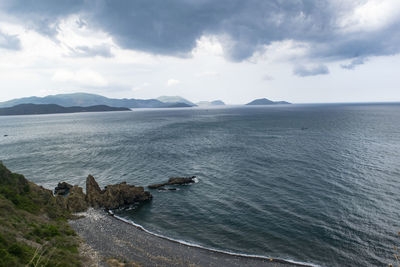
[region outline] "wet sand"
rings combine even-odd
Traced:
[[[70,224],[73,228],[86,242],[90,247],[100,255],[100,266],[109,266],[105,263],[105,259],[114,257],[130,262],[134,262],[141,266],[193,266],[201,266],[206,267],[211,266],[226,267],[245,266],[274,266],[278,267],[287,266],[306,266],[275,259],[266,259],[232,255],[224,253],[186,245],[166,239],[152,235],[112,216],[103,211],[91,209],[87,212],[79,214],[85,216],[79,219],[70,221]]]

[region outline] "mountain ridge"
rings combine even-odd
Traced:
[[[72,107],[76,106],[85,107],[100,105],[105,105],[111,107],[136,108],[167,108],[171,106],[173,107],[182,102],[171,102],[165,103],[155,99],[134,99],[122,98],[124,99],[109,98],[99,95],[95,94],[83,93],[73,93],[69,94],[64,94],[50,95],[43,97],[39,97],[35,96],[31,97],[18,98],[3,102],[0,102],[0,108],[12,107],[21,104],[54,104],[65,107]]]
[[[0,116],[17,115],[31,115],[54,114],[68,113],[91,112],[99,112],[122,111],[130,111],[130,109],[121,107],[117,108],[104,105],[98,105],[86,107],[81,107],[77,106],[71,107],[64,107],[59,105],[53,104],[20,104],[12,107],[0,108]]]
[[[178,96],[161,96],[156,99],[156,100],[160,101],[164,103],[184,103],[190,106],[197,106],[194,103],[182,97]]]

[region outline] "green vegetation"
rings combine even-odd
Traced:
[[[57,199],[53,195],[51,191],[38,186],[28,181],[22,175],[11,173],[0,161],[0,266],[82,266],[78,251],[79,239],[75,232],[68,226],[67,219],[71,217],[70,213],[57,203]]]

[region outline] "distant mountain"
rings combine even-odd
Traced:
[[[260,98],[262,99],[258,99],[251,101],[252,102],[245,104],[248,105],[266,105],[283,104],[290,104],[289,102],[283,101],[272,101],[268,99],[264,98]]]
[[[54,104],[66,107],[71,107],[76,106],[87,107],[97,105],[104,105],[112,107],[139,108],[162,108],[171,106],[171,102],[165,103],[155,99],[142,100],[138,99],[114,99],[105,97],[100,95],[83,93],[75,93],[71,94],[64,94],[52,95],[44,97],[31,97],[16,99],[0,103],[0,107],[10,107],[21,104]],[[183,101],[176,101],[175,104]]]
[[[197,103],[195,103],[199,106],[222,106],[226,104],[222,101],[220,100],[216,100],[214,101],[201,101]]]
[[[184,103],[190,106],[195,106],[197,105],[188,100],[179,96],[161,96],[156,99],[164,103]]]
[[[171,108],[181,108],[194,107],[185,103],[172,103],[170,104],[166,107]]]
[[[221,106],[226,104],[222,101],[220,100],[214,100],[216,101],[211,101],[211,105],[216,105]]]
[[[0,108],[0,116],[11,115],[22,115],[45,114],[69,113],[86,112],[97,112],[120,111],[130,111],[130,108],[117,108],[111,107],[104,105],[99,105],[87,107],[77,107],[79,106],[71,107],[63,107],[59,105],[53,104],[20,104],[15,106],[6,108]]]

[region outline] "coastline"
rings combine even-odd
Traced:
[[[205,248],[198,245],[186,243],[149,232],[142,227],[122,218],[115,216],[111,213],[108,214],[104,211],[91,209],[86,212],[78,213],[82,216],[78,219],[69,221],[69,223],[72,227],[101,258],[99,266],[107,266],[105,263],[106,259],[113,258],[123,259],[126,262],[133,262],[139,266],[216,266],[220,267],[225,266],[300,266],[314,266],[306,263],[293,262],[288,260],[276,259],[271,259],[267,257],[239,254]]]

